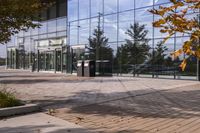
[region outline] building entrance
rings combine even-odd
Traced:
[[[62,70],[62,50],[60,50],[54,49],[56,50],[46,51],[38,51],[36,58],[35,56],[35,60],[36,62],[35,61],[36,66],[35,68],[39,71],[50,71],[61,72]]]
[[[44,49],[46,50],[42,49],[37,50],[37,54],[34,57],[34,71],[51,71],[57,73],[55,72],[71,73],[71,62],[72,58],[71,53],[69,46],[61,46],[63,47],[50,48]]]

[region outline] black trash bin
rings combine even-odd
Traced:
[[[98,71],[96,70],[96,74],[98,74],[100,76],[112,76],[112,63],[108,60],[97,60],[96,63],[96,69],[98,67]]]
[[[77,76],[82,77],[84,76],[84,61],[81,60],[77,62]]]
[[[86,60],[85,62],[84,60],[84,76],[87,77],[95,77],[95,70],[96,66],[95,65],[95,61],[90,60]]]

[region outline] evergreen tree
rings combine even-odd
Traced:
[[[131,65],[142,64],[147,58],[147,54],[148,56],[150,47],[148,45],[149,40],[146,38],[148,31],[149,30],[145,30],[145,25],[139,25],[139,23],[135,23],[135,24],[130,26],[130,30],[129,28],[126,33],[130,38],[131,39],[125,39],[126,43],[119,48],[117,55],[121,60],[120,61],[121,64],[133,64]]]
[[[165,60],[165,64],[168,68],[169,67],[173,66],[173,62],[174,63],[172,59],[172,57],[168,56]]]
[[[112,48],[109,47],[108,42],[109,39],[108,38],[104,36],[104,31],[99,27],[98,27],[94,30],[93,37],[88,38],[89,42],[89,46],[87,47],[89,54],[89,58],[93,60],[109,60],[111,61],[113,57],[113,52]]]
[[[153,60],[152,64],[157,65],[163,65],[165,61],[165,55],[166,57],[165,51],[169,50],[168,49],[167,47],[162,44],[162,42],[158,42],[158,43],[155,49],[154,53],[154,57],[153,58],[152,56]]]

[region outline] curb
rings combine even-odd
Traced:
[[[36,104],[28,104],[26,105],[14,107],[4,108],[0,109],[0,117],[7,117],[11,116],[16,115],[26,114],[39,111],[40,110],[40,106],[39,106]]]

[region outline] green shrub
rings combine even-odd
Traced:
[[[16,98],[11,92],[5,91],[0,91],[0,108],[11,107],[18,106],[22,105],[21,101],[17,99]]]

